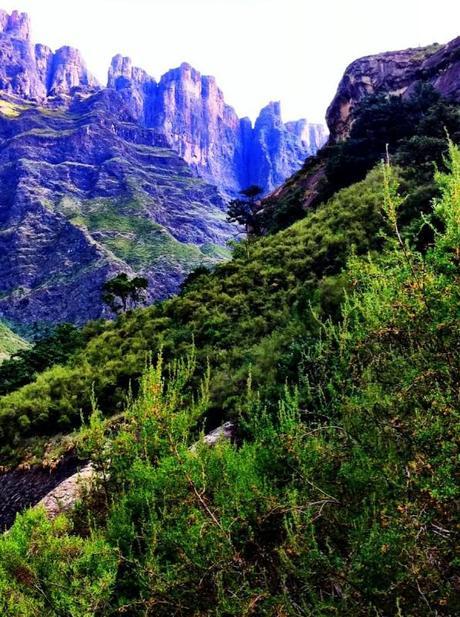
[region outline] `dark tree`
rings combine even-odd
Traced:
[[[104,283],[102,299],[115,313],[126,312],[129,308],[133,308],[141,302],[145,302],[145,292],[148,286],[148,279],[141,277],[135,277],[130,280],[126,273],[122,273]]]
[[[245,227],[246,233],[249,235],[260,235],[261,230],[257,215],[258,206],[257,199],[261,194],[263,190],[260,186],[252,185],[246,189],[244,189],[239,193],[247,199],[235,199],[230,202],[227,213],[227,217],[230,222],[236,222]]]

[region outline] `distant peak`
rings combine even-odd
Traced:
[[[22,40],[29,40],[31,28],[30,23],[30,19],[27,13],[21,12],[15,10],[10,14],[6,11],[0,8],[0,31],[10,35],[14,38]]]
[[[128,86],[132,82],[139,84],[149,83],[154,84],[155,80],[144,70],[133,65],[133,60],[128,56],[124,56],[121,54],[117,54],[112,59],[108,74],[108,87],[119,90]]]

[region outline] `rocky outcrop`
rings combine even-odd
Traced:
[[[266,194],[289,177],[323,142],[323,134],[304,120],[283,125],[278,104],[271,104],[263,110],[254,128],[248,118],[240,119],[233,108],[226,103],[214,77],[205,76],[186,63],[162,76],[158,83],[143,70],[134,66],[130,58],[118,55],[113,58],[108,75],[108,87],[120,93],[134,120],[164,136],[170,146],[203,178],[218,187],[224,195],[234,195],[251,184],[259,184]],[[90,73],[79,51],[70,47],[63,47],[55,52],[43,45],[32,45],[30,38],[30,23],[27,15],[16,11],[10,15],[0,10],[0,90],[12,95],[43,102],[49,97],[74,94],[79,89],[91,94],[102,88],[94,76]]]
[[[51,65],[51,72],[49,80],[47,84],[48,95],[70,94],[74,88],[96,89],[100,88],[99,84],[95,77],[89,72],[79,50],[65,46],[56,51],[53,57]]]
[[[325,128],[320,125],[311,125],[305,120],[284,124],[281,117],[281,108],[279,102],[272,102],[262,110],[255,124],[250,145],[249,164],[249,183],[259,185],[270,191],[282,184],[295,171],[301,168],[306,158],[315,154],[318,149],[323,146],[326,140]]]
[[[89,97],[65,99],[46,109],[11,98],[0,99],[0,316],[14,323],[52,322],[67,321],[79,323],[108,314],[101,299],[101,289],[104,281],[120,272],[141,274],[149,279],[149,301],[164,298],[177,291],[186,274],[201,263],[211,265],[224,256],[226,243],[238,231],[226,221],[225,205],[216,188],[195,176],[185,162],[168,147],[163,137],[135,122],[121,95],[112,90],[103,90]]]
[[[187,63],[164,74],[157,85],[142,69],[134,68],[130,59],[117,55],[113,60],[109,72],[108,86],[122,92],[134,115],[147,126],[165,137],[172,148],[205,179],[219,187],[225,194],[233,194],[252,184],[259,184],[266,193],[282,182],[301,166],[307,156],[315,153],[325,140],[324,130],[315,125],[309,125],[306,120],[283,125],[279,103],[270,103],[262,112],[254,127],[248,118],[240,119],[233,108],[226,104],[223,94],[213,77],[202,75]]]
[[[91,462],[81,463],[71,451],[50,467],[38,466],[28,467],[21,467],[12,470],[0,471],[0,533],[7,529],[13,524],[16,514],[32,506],[42,507],[51,519],[72,509],[90,487],[92,482],[97,479],[97,471]],[[235,423],[227,422],[204,436],[202,441],[191,446],[190,451],[195,452],[201,443],[211,448],[216,446],[221,441],[234,441],[236,430]]]
[[[0,90],[24,98],[42,101],[51,95],[70,94],[74,88],[96,89],[100,88],[98,82],[89,72],[83,60],[79,51],[70,47],[64,47],[53,53],[51,49],[43,45],[33,45],[30,36],[30,21],[27,14],[13,11],[11,15],[0,9]]]
[[[25,13],[14,10],[10,15],[4,10],[0,9],[0,31],[9,35],[13,38],[23,40],[25,41],[30,39],[30,33],[31,29],[29,16]]]
[[[68,478],[77,473],[81,464],[73,455],[66,455],[62,461],[53,467],[46,468],[38,466],[24,467],[6,471],[0,470],[0,533],[9,528],[14,522],[16,514],[30,507],[35,506],[38,502],[55,489]]]
[[[338,88],[337,93],[327,112],[327,120],[332,142],[343,140],[348,136],[352,122],[352,111],[360,101],[368,95],[381,93],[409,97],[419,83],[428,83],[434,86],[443,96],[460,102],[460,36],[447,44],[442,46],[436,44],[428,47],[411,49],[368,56],[355,61],[347,68]]]

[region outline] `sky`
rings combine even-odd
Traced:
[[[135,63],[157,79],[168,70],[186,61],[204,74],[215,75],[227,102],[235,108],[240,116],[256,117],[260,109],[270,101],[281,101],[284,121],[305,117],[313,122],[322,122],[346,66],[356,58],[380,52],[449,41],[460,34],[460,0],[93,0],[0,0],[0,8],[10,11],[16,9],[28,12],[32,19],[32,39],[56,49],[64,44],[80,48],[91,71],[105,84],[111,57],[118,53],[130,56]]]

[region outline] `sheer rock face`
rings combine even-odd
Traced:
[[[318,149],[324,145],[326,138],[325,128],[320,125],[309,124],[306,120],[301,120],[284,124],[281,117],[280,102],[272,102],[263,109],[256,121],[253,133],[249,159],[251,184],[256,184],[272,190],[283,183],[295,171],[300,169],[307,157],[315,154]]]
[[[71,94],[72,90],[77,87],[96,89],[100,87],[96,80],[89,72],[78,50],[68,47],[63,47],[54,53],[47,47],[43,45],[33,45],[30,36],[30,21],[27,14],[14,11],[11,15],[0,9],[0,90],[24,98],[42,101],[51,95],[66,94]]]
[[[76,49],[65,46],[56,51],[53,57],[51,67],[51,76],[48,86],[48,95],[69,94],[75,88],[81,87],[85,88],[96,89],[100,87],[96,79],[88,70],[80,52]]]
[[[267,192],[285,180],[302,165],[306,157],[315,152],[324,142],[325,137],[315,128],[310,138],[308,127],[316,127],[305,120],[284,125],[281,119],[279,103],[272,103],[263,110],[253,129],[249,118],[240,119],[233,108],[227,105],[214,77],[202,75],[187,63],[164,74],[158,84],[143,71],[133,67],[130,59],[116,55],[109,70],[108,87],[118,89],[130,104],[133,114],[148,127],[165,136],[170,146],[204,178],[216,185],[225,193],[233,194],[252,184],[258,184]]]
[[[327,120],[332,142],[343,140],[348,136],[352,122],[352,110],[362,99],[371,94],[380,93],[409,97],[419,83],[430,83],[445,97],[460,101],[460,36],[447,44],[379,54],[362,58],[355,61],[347,68],[338,88],[337,93],[327,112]]]
[[[48,46],[31,43],[29,18],[24,13],[0,11],[0,318],[18,324],[73,322],[78,324],[110,314],[101,299],[103,283],[120,272],[147,277],[149,281],[148,302],[164,298],[178,291],[185,276],[199,265],[211,266],[227,256],[227,242],[241,231],[226,221],[226,203],[222,196],[232,195],[256,182],[267,190],[293,173],[313,147],[305,123],[282,124],[279,106],[269,105],[255,127],[226,104],[214,78],[202,75],[186,63],[164,75],[159,83],[125,57],[116,55],[110,68],[107,89],[100,86],[88,70],[78,50],[66,46],[54,52]]]

